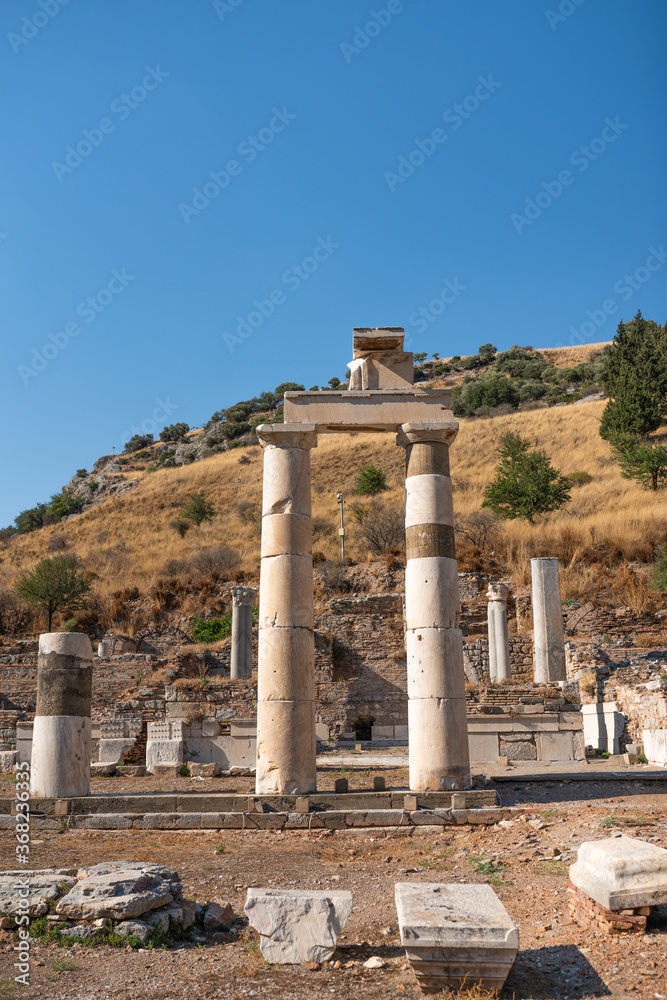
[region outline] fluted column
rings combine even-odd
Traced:
[[[292,794],[314,792],[316,787],[314,632],[310,464],[310,449],[318,444],[315,426],[306,424],[280,424],[258,426],[257,434],[264,451],[263,501],[259,625],[256,789],[258,793]]]
[[[80,633],[47,633],[40,635],[39,643],[36,712],[34,722],[30,784],[30,795],[36,798],[59,798],[86,796],[90,791],[91,739],[91,715],[93,656],[89,637]]]
[[[535,683],[557,682],[566,680],[566,668],[561,597],[557,557],[531,558],[532,593],[534,632]]]
[[[470,781],[462,636],[458,625],[459,609],[458,573],[455,553],[452,490],[449,468],[449,448],[456,436],[458,423],[451,421],[431,424],[415,423],[403,424],[396,438],[397,444],[406,449],[406,625],[410,788],[416,791],[459,789],[467,787]]]
[[[487,592],[488,604],[488,631],[490,680],[494,682],[509,679],[511,673],[507,611],[507,598],[510,588],[504,583],[489,583]]]
[[[252,611],[257,591],[251,587],[233,586],[231,590],[232,598],[232,635],[230,676],[231,680],[240,680],[252,678]]]

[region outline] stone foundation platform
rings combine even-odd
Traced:
[[[598,930],[605,934],[636,933],[644,933],[651,910],[649,906],[622,909],[617,911],[606,908],[578,888],[572,886],[568,887],[569,900],[568,904],[571,916],[579,926],[588,929]]]

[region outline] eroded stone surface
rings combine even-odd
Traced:
[[[63,891],[63,887],[71,887],[76,880],[71,877],[57,872],[41,874],[9,873],[0,876],[0,914],[16,917],[19,913],[20,892],[28,891],[28,913],[31,918],[45,915],[48,911],[50,902],[58,898]]]
[[[574,885],[607,909],[612,910],[667,904],[667,850],[639,839],[623,836],[584,843],[579,847],[577,862],[570,867],[570,879]]]
[[[335,892],[261,889],[249,888],[244,910],[250,923],[260,934],[260,943],[263,956],[269,962],[283,964],[293,964],[307,961],[320,963],[329,959],[335,950],[337,936],[346,923],[352,911],[353,902],[351,893],[344,891]]]
[[[464,980],[467,987],[478,982],[485,989],[501,989],[516,957],[520,938],[516,926],[491,887],[484,885],[398,883],[395,888],[396,905],[402,944],[422,990],[432,993],[446,988],[459,989]]]
[[[91,920],[103,917],[122,919],[138,916],[171,903],[174,898],[169,880],[162,877],[162,873],[176,875],[159,866],[128,863],[126,867],[117,867],[118,863],[94,866],[56,906],[56,912],[69,918]]]

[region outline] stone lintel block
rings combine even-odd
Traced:
[[[358,359],[366,356],[370,353],[378,351],[387,352],[402,352],[404,343],[404,327],[382,327],[380,328],[353,328],[353,358]]]
[[[405,389],[352,390],[307,392],[286,392],[284,402],[285,419],[291,422],[289,426],[314,427],[318,433],[337,433],[343,431],[379,431],[396,432],[411,419],[420,418],[429,426],[436,424],[453,423],[453,415],[449,407],[452,390],[435,389],[431,391],[410,386]],[[267,425],[262,425],[257,430],[261,442],[261,433]]]
[[[263,956],[269,962],[280,964],[295,964],[312,961],[320,963],[329,959],[335,950],[337,937],[352,912],[352,896],[350,892],[336,891],[323,892],[249,888],[244,911],[248,917],[250,923],[260,934],[260,944]]]
[[[601,905],[610,910],[662,905],[667,903],[667,850],[639,839],[624,836],[583,843],[579,848],[577,860],[570,868],[570,879],[572,883]]]
[[[517,927],[490,886],[428,883],[397,883],[395,889],[396,905],[402,944],[421,988],[428,992],[446,989],[458,990],[464,981],[467,987],[479,983],[484,989],[501,990],[518,952],[519,938]]]

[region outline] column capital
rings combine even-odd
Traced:
[[[486,595],[489,601],[499,601],[506,602],[509,592],[509,586],[506,584],[498,582],[489,582],[487,593]]]
[[[401,425],[396,436],[396,445],[406,448],[414,444],[431,443],[439,443],[451,446],[458,432],[459,426],[457,421],[408,422]]]
[[[261,424],[256,429],[256,434],[262,447],[276,447],[310,449],[317,446],[317,432],[315,424],[282,423],[284,424]]]
[[[243,586],[231,586],[231,592],[234,606],[252,606],[258,591],[254,588]]]

